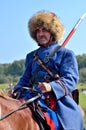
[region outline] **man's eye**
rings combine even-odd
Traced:
[[[41,30],[37,29],[36,28],[35,32],[39,32]]]

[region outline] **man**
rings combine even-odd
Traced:
[[[74,101],[71,95],[71,94],[75,88],[78,82],[79,76],[78,71],[78,67],[76,59],[74,53],[70,50],[67,49],[63,47],[60,47],[58,51],[47,61],[46,62],[47,56],[51,55],[52,50],[53,52],[57,46],[60,46],[58,44],[61,40],[63,36],[64,32],[64,28],[61,22],[57,16],[54,13],[45,11],[42,11],[32,16],[28,23],[28,28],[31,36],[37,43],[39,47],[37,50],[30,52],[32,53],[27,54],[25,65],[25,71],[20,79],[18,83],[14,88],[16,91],[18,87],[22,88],[24,86],[28,86],[32,85],[33,86],[37,86],[40,91],[45,95],[48,94],[49,100],[53,97],[51,96],[52,94],[55,98],[54,106],[53,110],[56,109],[56,111],[57,117],[60,122],[62,127],[61,130],[82,130],[84,129],[82,116],[79,109],[77,104]],[[15,93],[11,93],[15,95],[17,94]],[[46,100],[46,95],[45,98]]]

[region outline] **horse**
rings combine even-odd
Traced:
[[[34,117],[32,112],[30,108],[29,107],[27,108],[16,111],[15,110],[16,110],[26,101],[22,100],[22,101],[14,99],[10,97],[2,91],[0,89],[0,118],[4,115],[12,111],[15,111],[15,112],[11,114],[7,117],[1,120],[0,121],[0,130],[40,130],[40,128],[35,118]]]
[[[28,104],[28,107],[23,104],[26,104],[26,101],[24,100],[18,100],[10,97],[2,91],[0,89],[0,130],[7,130],[5,129],[10,130],[50,130],[50,127],[49,126],[43,127],[43,125],[38,121],[36,117],[35,117],[33,112],[29,106]],[[7,115],[9,116],[6,116]]]

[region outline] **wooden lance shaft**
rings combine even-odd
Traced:
[[[64,41],[61,46],[65,46],[68,42],[78,27],[79,25],[85,17],[86,15],[86,13],[84,13],[79,19],[73,28],[68,35]]]

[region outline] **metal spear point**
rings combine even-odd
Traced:
[[[68,35],[64,41],[61,46],[65,46],[72,36],[78,27],[79,25],[85,17],[86,15],[86,11],[79,19],[73,28]]]

